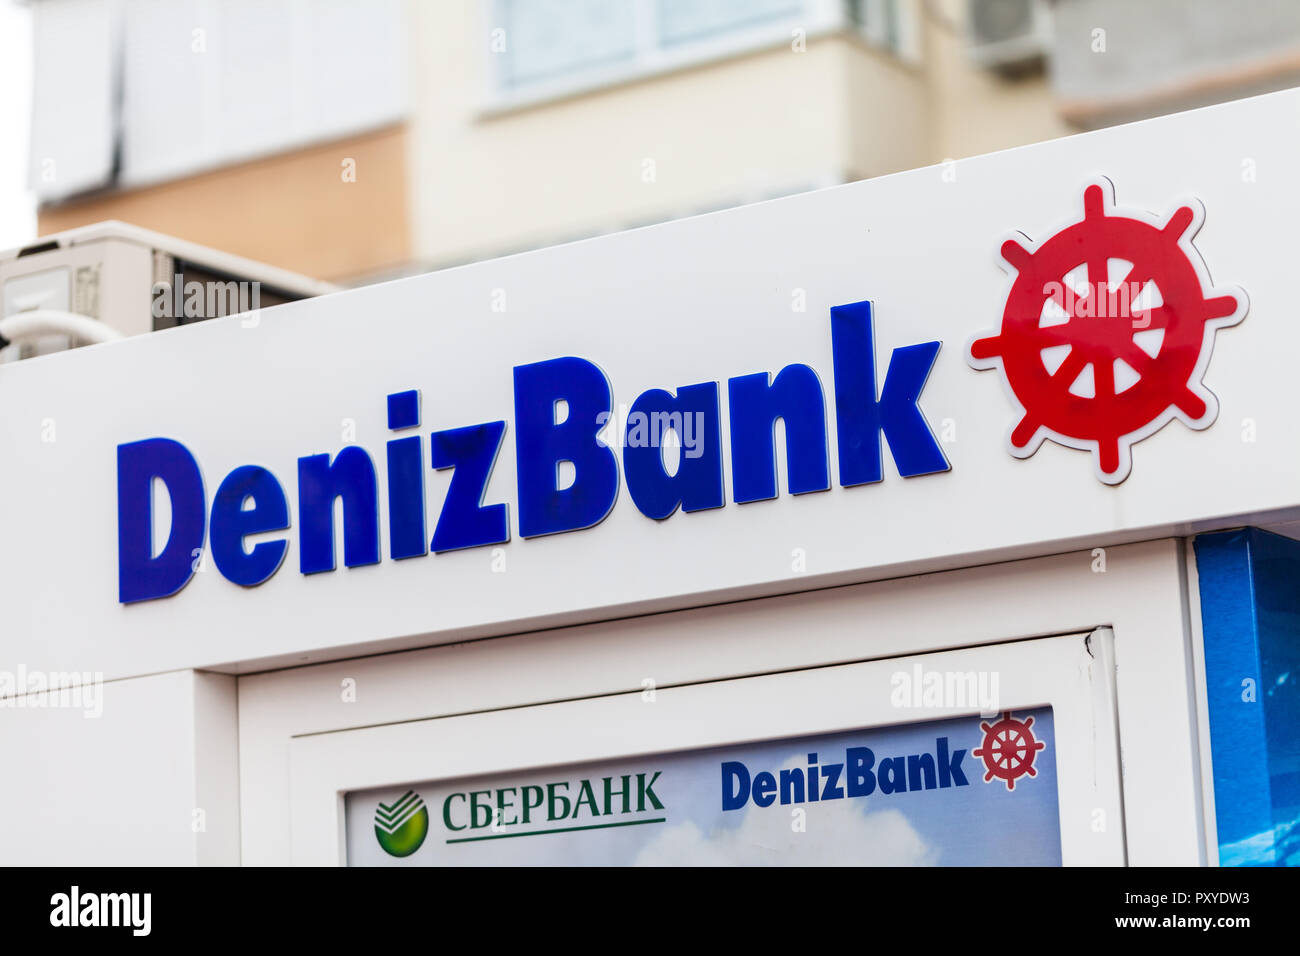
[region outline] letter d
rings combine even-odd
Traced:
[[[728,811],[742,808],[748,801],[750,794],[750,775],[747,768],[743,763],[736,761],[728,761],[721,764],[722,794],[722,811]]]
[[[206,522],[204,490],[198,464],[186,446],[170,439],[154,438],[121,445],[117,448],[118,490],[119,600],[123,604],[170,596],[185,586],[193,574],[193,551],[203,546]],[[171,501],[171,526],[166,545],[157,556],[153,557],[153,482],[156,477],[164,483]]]

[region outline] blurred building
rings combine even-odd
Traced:
[[[430,269],[962,157],[1300,82],[1300,6],[1283,0],[1224,4],[1211,0],[756,0],[333,0],[308,4],[279,0],[34,0],[36,73],[31,166],[42,234],[114,218],[321,278],[351,283]]]

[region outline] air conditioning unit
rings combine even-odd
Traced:
[[[969,54],[974,62],[984,67],[1006,73],[1017,73],[1040,64],[1047,53],[1050,36],[1050,18],[1046,0],[968,0]]]
[[[129,336],[258,309],[337,290],[334,285],[114,220],[43,237],[18,249],[0,251],[0,364],[72,348],[113,336]],[[25,331],[21,338],[4,332],[17,326]]]

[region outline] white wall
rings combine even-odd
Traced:
[[[231,865],[239,863],[238,785],[235,686],[233,678],[189,670],[102,683],[102,708],[51,707],[51,694],[26,695],[27,706],[17,706],[11,697],[0,706],[0,752],[5,755],[5,783],[0,789],[0,861],[7,865]],[[195,832],[200,819],[205,829]]]

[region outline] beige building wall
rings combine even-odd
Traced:
[[[934,0],[933,13],[924,20],[924,54],[936,153],[933,162],[966,157],[1051,139],[1078,131],[1060,115],[1047,73],[1041,71],[1010,79],[974,64],[967,53],[966,16],[967,4],[962,0]]]
[[[340,281],[406,266],[411,258],[406,129],[398,126],[226,167],[145,188],[118,191],[41,208],[38,223],[40,235],[110,219],[120,220],[317,278]]]
[[[801,54],[787,44],[506,111],[493,111],[489,94],[488,24],[477,4],[414,5],[411,55],[418,94],[411,123],[415,253],[425,264],[438,265],[546,244],[848,180],[866,178],[1072,133],[1057,111],[1044,73],[1009,80],[974,65],[967,56],[963,0],[941,0],[932,14],[921,17],[921,58],[912,63],[869,43],[851,29],[809,38]]]
[[[474,3],[438,5],[414,5],[411,54],[415,84],[428,95],[416,96],[412,127],[416,254],[430,263],[453,261],[655,221],[839,181],[847,167],[850,147],[843,42],[812,37],[801,54],[784,42],[771,49],[704,64],[501,113],[488,109],[488,25]]]
[[[870,178],[938,162],[943,157],[936,149],[937,133],[934,122],[931,87],[927,77],[928,65],[923,61],[912,63],[866,43],[851,33],[831,40],[842,62],[842,84],[844,88],[844,120],[849,130],[849,150],[843,170],[845,181]]]

